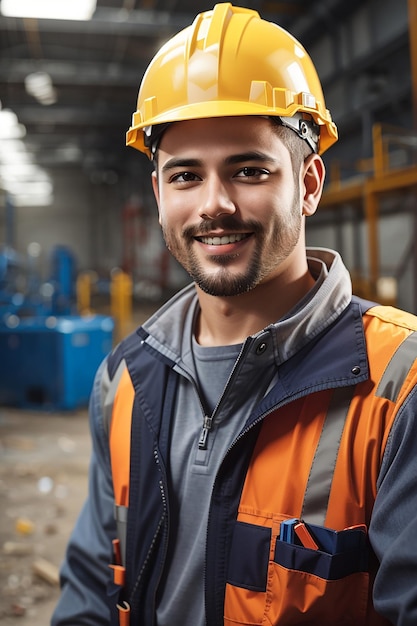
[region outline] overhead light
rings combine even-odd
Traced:
[[[0,163],[0,181],[8,183],[34,181],[43,181],[50,182],[50,177],[45,170],[32,163],[16,163],[12,164],[4,163],[5,164]]]
[[[53,194],[48,191],[36,194],[32,192],[26,193],[20,193],[15,195],[9,194],[11,196],[14,207],[31,207],[29,208],[38,207],[49,206],[53,204],[54,198]]]
[[[25,77],[25,88],[28,94],[32,95],[39,102],[44,105],[49,105],[54,104],[57,100],[56,90],[54,88],[52,84],[52,79],[48,73],[39,71],[30,74]]]
[[[53,186],[49,181],[39,180],[22,180],[20,181],[7,181],[4,185],[4,189],[13,195],[18,196],[20,195],[25,196],[36,195],[34,196],[50,197],[53,190]]]
[[[19,139],[25,136],[26,132],[26,129],[24,125],[19,123],[16,115],[13,111],[6,109],[1,109],[0,105],[0,140],[8,140]]]
[[[6,163],[11,164],[28,164],[33,163],[33,157],[27,150],[25,143],[20,139],[8,139],[0,141],[0,164]]]
[[[26,18],[73,20],[90,20],[96,8],[96,4],[97,0],[71,0],[67,1],[59,0],[1,0],[0,11],[4,16]]]
[[[43,206],[53,204],[53,185],[50,177],[44,169],[34,164],[33,155],[27,151],[27,147],[22,140],[24,126],[20,124],[16,115],[13,111],[6,109],[0,109],[0,190],[4,190],[12,200],[15,206]]]

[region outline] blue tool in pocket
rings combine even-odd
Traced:
[[[280,538],[276,543],[275,552],[275,562],[289,569],[307,572],[328,580],[336,580],[355,572],[368,571],[368,543],[366,527],[362,525],[354,526],[338,531],[310,523],[294,518],[281,523]]]

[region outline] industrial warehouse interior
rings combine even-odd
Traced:
[[[191,0],[91,0],[63,2],[0,0],[0,495],[0,619],[3,625],[40,626],[47,624],[59,594],[58,572],[68,538],[87,491],[89,454],[88,401],[96,368],[112,347],[190,279],[167,251],[161,235],[150,179],[151,164],[143,154],[126,146],[126,133],[136,106],[138,87],[151,57],[171,36],[191,23],[197,13],[213,8],[213,3]],[[304,45],[318,70],[329,111],[339,131],[339,140],[324,156],[327,178],[319,210],[307,223],[307,245],[337,249],[351,273],[354,294],[417,314],[417,0],[289,0],[285,2],[254,0],[235,3],[258,11],[262,17],[285,28]]]

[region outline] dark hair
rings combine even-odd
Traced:
[[[285,127],[280,124],[272,118],[270,118],[271,126],[275,134],[279,137],[290,153],[291,160],[295,178],[298,179],[298,174],[303,163],[308,156],[313,153],[313,151],[307,142],[299,137],[292,129]]]

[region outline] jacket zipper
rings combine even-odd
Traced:
[[[248,351],[254,340],[252,338],[248,338],[245,342],[228,378],[223,391],[210,417],[202,401],[197,384],[195,384],[203,414],[203,424],[198,444],[199,450],[207,450],[208,437],[214,422],[215,416],[218,411],[223,399],[232,383],[237,371],[239,368],[243,358],[244,354]]]

